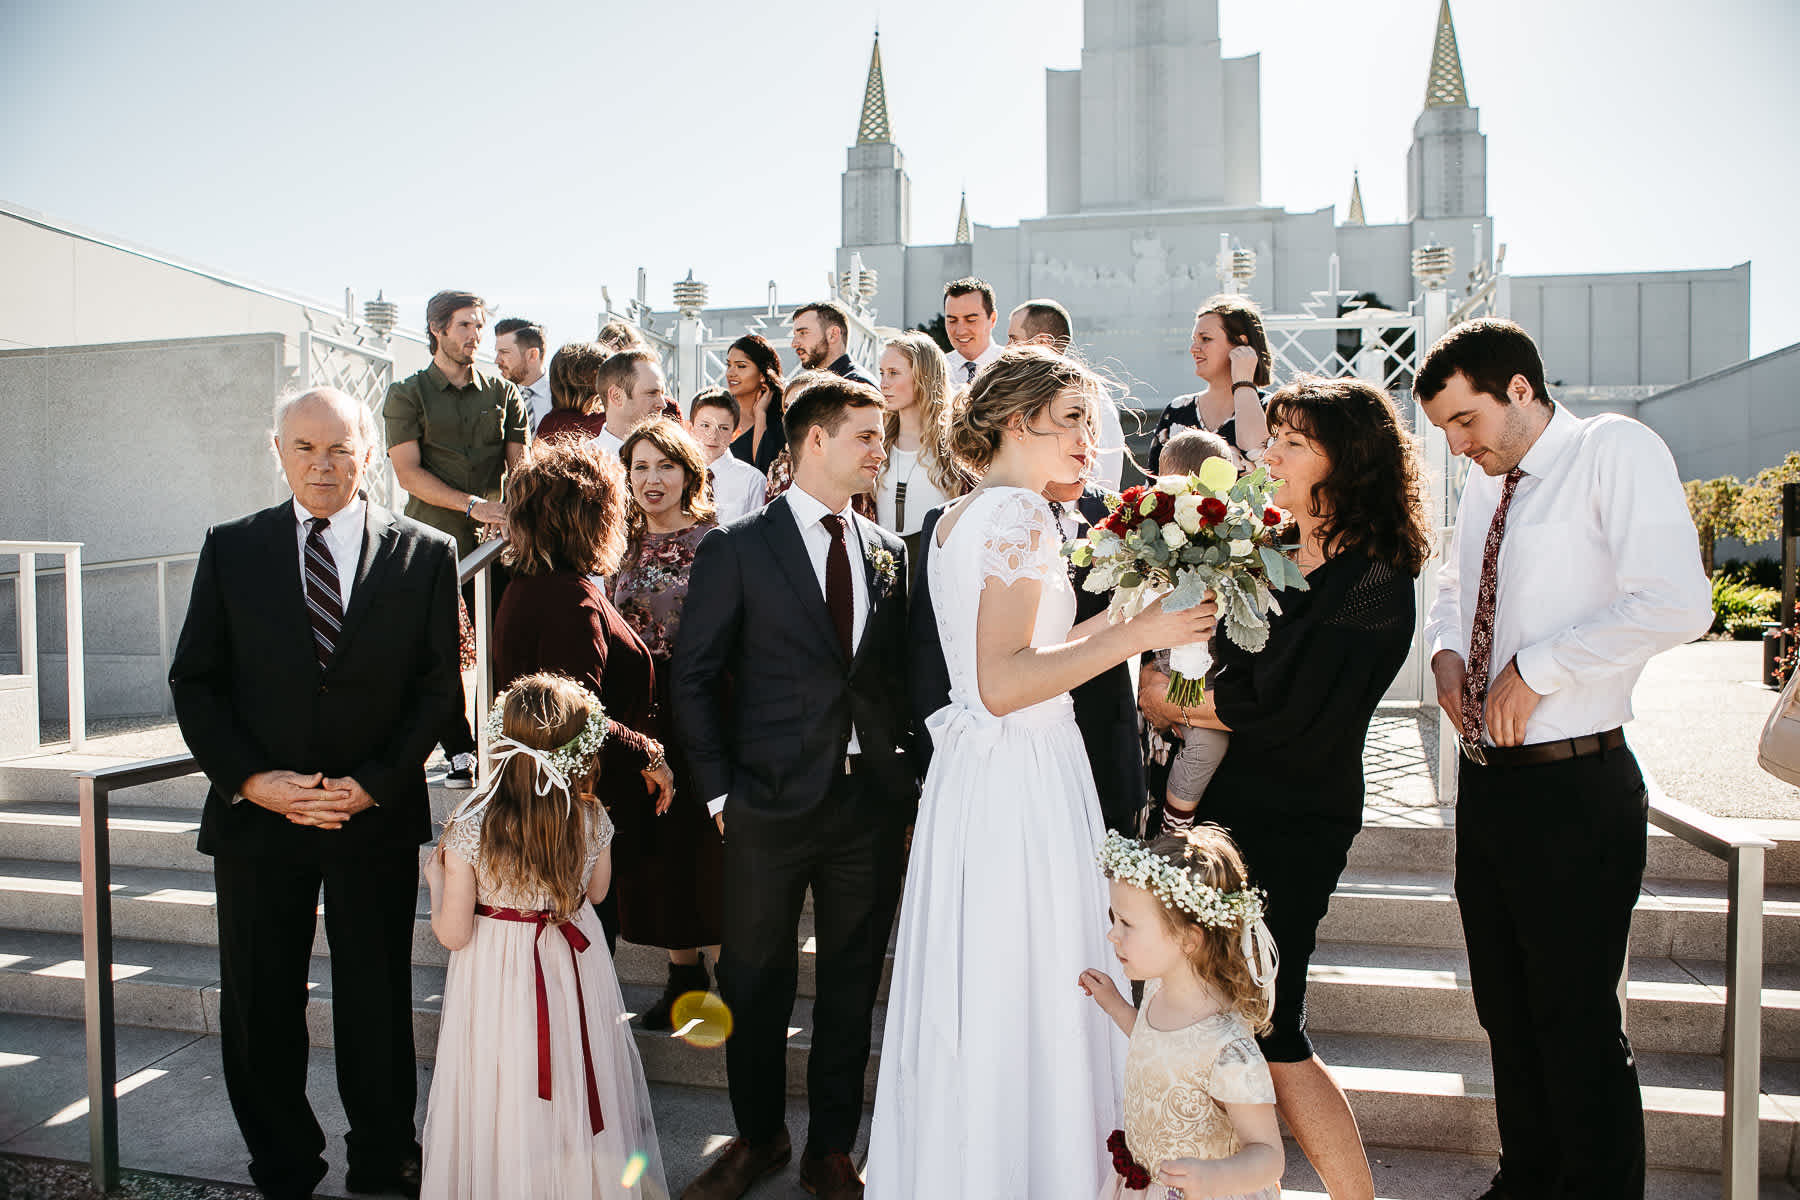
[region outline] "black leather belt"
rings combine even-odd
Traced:
[[[1549,742],[1507,747],[1473,744],[1458,738],[1464,757],[1477,765],[1508,768],[1537,766],[1595,755],[1624,747],[1627,743],[1621,727],[1602,732]]]

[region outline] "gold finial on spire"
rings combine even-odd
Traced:
[[[1360,190],[1359,172],[1353,172],[1353,186],[1348,209],[1348,215],[1345,223],[1349,225],[1365,225],[1366,221],[1362,194]]]
[[[1440,0],[1440,8],[1424,107],[1468,107],[1468,100],[1460,58],[1448,0]]]
[[[857,144],[878,144],[892,142],[879,45],[879,30],[876,31],[859,124]]]
[[[972,244],[972,236],[966,201],[966,190],[962,195],[960,210],[956,229],[955,244]]]

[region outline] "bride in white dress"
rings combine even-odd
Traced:
[[[980,375],[950,431],[951,451],[984,481],[938,521],[927,573],[950,679],[950,703],[927,722],[935,746],[911,845],[866,1174],[870,1200],[952,1200],[956,1197],[1092,1200],[1110,1169],[1104,1141],[1119,1124],[1125,1039],[1076,984],[1083,969],[1118,969],[1107,940],[1108,899],[1094,856],[1105,830],[1068,690],[1137,653],[1204,639],[1213,625],[1213,605],[1165,615],[1157,603],[1129,622],[1110,626],[1103,615],[1072,629],[1075,599],[1044,487],[1081,481],[1095,457],[1094,406],[1105,385],[1084,367],[1038,346],[1011,348]]]

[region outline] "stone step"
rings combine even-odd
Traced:
[[[1317,935],[1321,941],[1445,948],[1462,946],[1462,930],[1450,871],[1377,871],[1346,869]],[[1726,900],[1720,887],[1706,881],[1646,880],[1634,914],[1630,952],[1633,956],[1723,960],[1725,950]],[[1764,911],[1765,963],[1800,965],[1800,887],[1784,885],[1765,888]]]
[[[1454,866],[1455,808],[1372,808],[1365,809],[1364,826],[1350,849],[1348,868],[1359,871],[1452,871]],[[1660,829],[1648,827],[1646,845],[1646,879],[1726,882],[1726,863]],[[1778,846],[1766,855],[1765,872],[1768,885],[1800,885],[1800,821],[1762,821],[1756,823]]]
[[[1444,1039],[1322,1034],[1315,1047],[1349,1097],[1366,1144],[1486,1155],[1498,1153],[1491,1066],[1487,1044]],[[1648,1164],[1652,1167],[1698,1171],[1719,1171],[1723,1065],[1721,1059],[1689,1055],[1636,1055],[1643,1097]],[[1760,1109],[1759,1174],[1783,1179],[1794,1172],[1800,1131],[1800,1066],[1764,1063]]]
[[[211,873],[211,858],[196,849],[200,812],[161,806],[109,805],[109,852],[113,865]],[[77,863],[80,855],[80,820],[78,806],[73,800],[0,802],[0,840],[10,858]]]
[[[1371,945],[1321,942],[1315,951],[1308,971],[1307,1016],[1310,1031],[1375,1035],[1403,1029],[1416,1036],[1481,1042],[1485,1037],[1475,1013],[1465,953],[1460,949]],[[1630,963],[1627,1022],[1634,1047],[1642,1052],[1714,1055],[1722,1053],[1724,1021],[1723,964],[1639,957]],[[1800,968],[1778,965],[1766,967],[1762,997],[1764,1059],[1800,1060]]]
[[[220,1032],[217,958],[209,948],[128,939],[115,944],[114,1009],[119,1024],[210,1034]],[[83,1013],[83,969],[78,936],[8,932],[0,935],[0,1011],[79,1020]],[[724,1048],[695,1045],[675,1034],[646,1032],[633,1027],[648,1079],[654,1082],[713,1088],[725,1088]],[[412,970],[415,1051],[422,1062],[435,1060],[445,977],[444,967],[415,964]],[[331,967],[327,958],[314,957],[309,964],[308,1033],[313,1046],[333,1046]],[[813,1000],[804,996],[797,998],[788,1038],[790,1094],[804,1094]],[[620,988],[627,1010],[635,1014],[651,1006],[661,990],[628,983]],[[872,1031],[878,1057],[870,1063],[866,1099],[871,1102],[886,1007],[877,1004]]]

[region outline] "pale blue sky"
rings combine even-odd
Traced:
[[[913,240],[949,241],[964,186],[975,222],[1004,225],[1044,212],[1044,68],[1079,65],[1081,0],[778,0],[752,5],[715,0],[399,4],[318,0],[303,4],[6,0],[0,7],[0,199],[189,260],[329,301],[384,288],[417,327],[424,296],[442,286],[472,286],[509,312],[545,319],[555,340],[590,335],[603,282],[620,301],[646,266],[654,305],[668,307],[671,283],[692,267],[719,303],[760,303],[772,277],[789,303],[818,290],[839,235],[839,175],[855,131],[873,24],[880,19],[892,124],[913,180]],[[1794,228],[1800,170],[1790,126],[1800,113],[1800,7],[1789,0],[1460,0],[1454,11],[1469,91],[1489,140],[1489,206],[1516,273],[1717,267],[1753,260],[1752,354],[1800,340],[1800,239]],[[1404,216],[1404,156],[1422,99],[1438,0],[1221,0],[1225,53],[1262,53],[1263,201],[1298,211],[1347,202],[1352,168],[1360,168],[1371,223]]]

